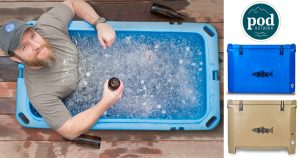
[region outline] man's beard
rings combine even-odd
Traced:
[[[55,55],[52,50],[51,47],[48,42],[44,39],[44,43],[41,47],[41,49],[40,51],[44,48],[46,49],[46,52],[42,52],[44,53],[43,56],[43,58],[38,58],[38,55],[41,55],[39,54],[35,56],[31,59],[27,59],[22,61],[27,65],[31,67],[50,67],[54,65],[55,61],[56,60]],[[42,53],[40,52],[38,52],[40,53]]]

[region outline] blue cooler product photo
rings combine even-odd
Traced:
[[[295,58],[296,46],[295,44],[273,45],[250,45],[228,44],[227,50],[228,56],[228,91],[231,93],[271,93],[286,94],[295,92]]]

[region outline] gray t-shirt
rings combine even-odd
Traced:
[[[35,27],[37,33],[47,40],[52,48],[52,50],[56,57],[56,63],[51,67],[34,70],[25,65],[24,71],[24,75],[27,92],[31,103],[53,129],[57,129],[63,125],[72,116],[63,103],[62,100],[72,93],[76,88],[79,81],[78,70],[78,52],[75,46],[70,39],[68,32],[68,26],[73,17],[72,11],[65,3],[60,3],[39,18]]]

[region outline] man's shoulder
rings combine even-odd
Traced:
[[[58,4],[46,12],[42,14],[38,20],[36,21],[43,21],[46,17],[46,19],[49,18],[64,18],[68,15],[65,14],[71,14],[73,17],[73,12],[67,5],[63,3],[60,3]]]
[[[73,12],[67,5],[63,3],[59,3],[59,4],[55,6],[47,12],[41,15],[39,19],[37,20],[36,27],[50,26],[54,27],[63,31],[66,31],[69,23],[72,20],[73,16]]]

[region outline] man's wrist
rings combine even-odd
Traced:
[[[107,20],[103,17],[98,17],[100,18],[97,18],[93,24],[94,27],[97,28],[97,25],[103,23],[107,22],[105,21]]]
[[[108,108],[109,107],[111,106],[106,102],[102,100],[104,99],[101,99],[99,103],[100,106]]]
[[[104,23],[101,23],[97,24],[98,25],[94,28],[98,31],[101,30],[103,26],[103,25],[107,25]]]

